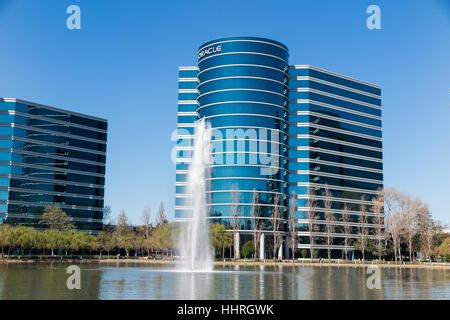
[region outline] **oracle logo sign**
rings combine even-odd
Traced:
[[[199,52],[198,57],[200,59],[204,57],[205,56],[209,55],[213,53],[221,52],[222,50],[222,46],[220,45],[214,47],[210,47]]]

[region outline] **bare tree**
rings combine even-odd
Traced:
[[[316,206],[315,195],[314,190],[310,187],[309,189],[308,187],[307,198],[307,214],[308,226],[310,242],[310,259],[313,260],[314,256],[315,235],[314,235],[316,227],[315,221],[316,217]]]
[[[235,258],[237,250],[236,245],[237,247],[238,243],[236,243],[236,239],[237,233],[240,227],[240,219],[239,219],[241,207],[240,206],[241,196],[237,189],[233,187],[232,194],[232,201],[233,203],[231,209],[231,224],[233,235],[234,256]]]
[[[364,262],[365,258],[365,251],[367,247],[368,231],[368,220],[367,207],[365,203],[364,205],[365,199],[365,198],[364,194],[361,198],[360,212],[359,219],[359,238],[360,246],[362,254],[362,259]]]
[[[378,260],[381,261],[382,249],[382,240],[384,237],[383,233],[384,229],[384,192],[381,188],[377,193],[376,197],[372,199],[372,211],[374,215],[375,225],[376,223],[377,244],[377,248]]]
[[[402,204],[402,200],[401,193],[391,188],[384,190],[384,200],[386,212],[385,213],[386,227],[386,231],[392,243],[394,254],[394,260],[398,261],[399,256],[401,260],[401,243],[403,228],[403,218],[401,210]]]
[[[145,239],[148,239],[149,237],[150,230],[151,226],[151,210],[149,206],[145,206],[143,211],[142,218],[144,233]]]
[[[408,250],[409,254],[409,261],[412,262],[413,260],[413,238],[417,231],[418,226],[417,221],[418,223],[418,215],[421,207],[421,203],[419,199],[411,199],[408,195],[404,195],[405,210],[403,216],[403,233],[407,241]]]
[[[103,207],[103,225],[111,224],[111,219],[112,211],[111,206],[107,205]]]
[[[274,196],[274,205],[272,209],[272,216],[273,238],[273,256],[275,261],[277,258],[277,250],[280,245],[281,241],[280,230],[281,212],[279,203],[280,201],[280,197],[278,193],[277,192]]]
[[[156,225],[158,226],[164,224],[168,222],[167,218],[165,214],[165,209],[164,204],[165,203],[161,202],[159,207],[158,210],[156,220]]]
[[[344,226],[343,225],[344,231],[344,246],[345,260],[348,260],[348,252],[349,240],[349,236],[351,231],[351,227],[349,223],[349,212],[348,208],[347,203],[344,203],[344,206],[342,212],[342,219]]]
[[[433,249],[433,237],[435,233],[434,230],[434,223],[429,210],[428,205],[422,204],[421,208],[420,208],[418,216],[422,247],[421,249],[425,254],[426,256],[430,257]],[[430,261],[431,263],[431,258]]]
[[[259,194],[260,193],[255,190],[254,189],[253,196],[253,200],[251,210],[251,215],[253,219],[254,227],[253,225],[254,251],[255,259],[258,254],[259,246],[260,234],[261,236],[260,226],[261,220],[260,222],[261,216],[260,218],[261,212],[259,202]]]
[[[296,193],[292,193],[290,196],[289,207],[289,230],[291,243],[290,244],[292,251],[292,260],[296,259],[295,258],[295,251],[297,243],[297,223],[296,219],[297,195]]]
[[[335,230],[334,219],[335,221],[334,215],[332,211],[332,206],[333,204],[332,199],[332,195],[329,189],[328,185],[325,186],[324,194],[324,198],[323,202],[324,202],[326,229],[326,237],[328,260],[332,259],[331,258],[331,247],[333,243],[333,234]]]

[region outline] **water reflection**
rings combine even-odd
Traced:
[[[303,266],[258,266],[252,267],[236,266],[216,269],[210,273],[187,273],[169,269],[167,266],[151,266],[125,265],[117,266],[82,265],[82,290],[68,290],[66,286],[67,277],[66,270],[67,265],[61,264],[43,265],[0,265],[0,299],[193,299],[248,299],[252,300],[265,299],[440,299],[450,299],[450,275],[449,270],[400,268],[381,268],[382,288],[369,290],[366,285],[367,275],[366,268],[357,267]]]

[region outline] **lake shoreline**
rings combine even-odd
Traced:
[[[321,261],[298,260],[294,261],[290,260],[278,261],[274,261],[268,260],[264,261],[242,260],[213,261],[214,266],[224,267],[247,266],[278,266],[333,267],[365,267],[376,266],[385,268],[426,269],[450,269],[450,263],[426,263],[402,264],[390,262],[367,261],[367,262],[356,261],[352,262],[348,261],[333,261],[329,262],[325,260]],[[119,259],[114,258],[108,259],[95,259],[89,258],[85,259],[63,258],[25,259],[27,258],[17,259],[3,259],[0,259],[0,265],[15,264],[40,264],[57,263],[68,264],[72,263],[77,264],[88,264],[96,263],[104,265],[125,265],[129,264],[140,265],[174,265],[178,262],[175,260],[139,259],[132,258],[128,259],[123,258]]]

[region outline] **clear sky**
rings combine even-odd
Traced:
[[[105,203],[112,206],[114,216],[124,208],[133,223],[139,223],[144,205],[150,205],[155,213],[160,200],[165,202],[169,218],[173,217],[175,169],[170,156],[173,143],[170,138],[176,124],[177,100],[177,66],[196,64],[196,49],[202,43],[215,38],[241,35],[267,37],[283,42],[289,47],[291,64],[310,64],[378,84],[382,86],[385,184],[421,197],[429,203],[434,215],[443,222],[450,223],[450,0],[385,1],[375,0],[314,1],[292,0],[288,1],[242,0],[165,1],[93,0],[0,0],[0,97],[15,97],[98,116],[109,119],[106,191]],[[68,30],[66,26],[66,9],[71,3],[81,7],[81,30]],[[381,7],[381,30],[369,30],[366,26],[366,9],[371,3]]]

